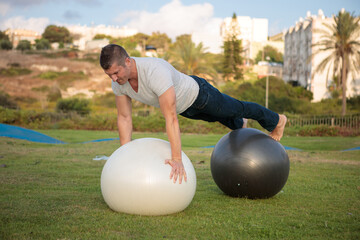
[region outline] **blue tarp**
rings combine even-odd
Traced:
[[[341,150],[344,151],[351,151],[360,150],[360,147],[356,147],[354,148],[347,149],[345,150]]]
[[[67,143],[57,139],[51,137],[33,130],[30,130],[25,128],[4,124],[0,124],[0,137],[7,137],[25,140],[35,142],[51,144],[67,144]],[[119,140],[119,138],[105,138],[107,139],[103,139],[93,140],[84,142],[82,143],[98,142],[115,140]]]
[[[7,137],[21,139],[30,141],[35,142],[43,143],[58,144],[65,144],[65,142],[59,140],[46,135],[38,132],[20,127],[4,124],[0,124],[0,136],[3,137]]]

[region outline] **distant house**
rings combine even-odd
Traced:
[[[16,48],[18,44],[21,40],[26,40],[30,41],[31,44],[34,44],[36,39],[40,39],[41,37],[41,35],[37,32],[31,30],[21,29],[7,29],[5,32],[6,35],[8,35],[10,41],[13,45],[14,48]]]

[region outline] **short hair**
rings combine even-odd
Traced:
[[[100,56],[100,63],[101,67],[105,70],[109,69],[115,62],[120,66],[125,66],[125,59],[129,57],[128,53],[126,51],[124,48],[118,45],[114,44],[109,44],[102,48]]]

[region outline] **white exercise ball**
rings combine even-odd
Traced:
[[[108,206],[115,211],[132,214],[145,215],[165,215],[183,211],[191,202],[195,194],[196,186],[196,174],[193,166],[191,162],[184,152],[182,152],[182,160],[187,176],[187,183],[183,180],[180,185],[178,181],[175,183],[170,178],[171,166],[165,163],[165,159],[171,159],[171,154],[170,143],[161,139],[149,138],[142,138],[130,142],[118,148],[108,159],[103,168],[101,176],[101,189],[103,197]]]

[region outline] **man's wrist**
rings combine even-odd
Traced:
[[[181,162],[182,160],[182,158],[180,157],[172,157],[172,160]]]

